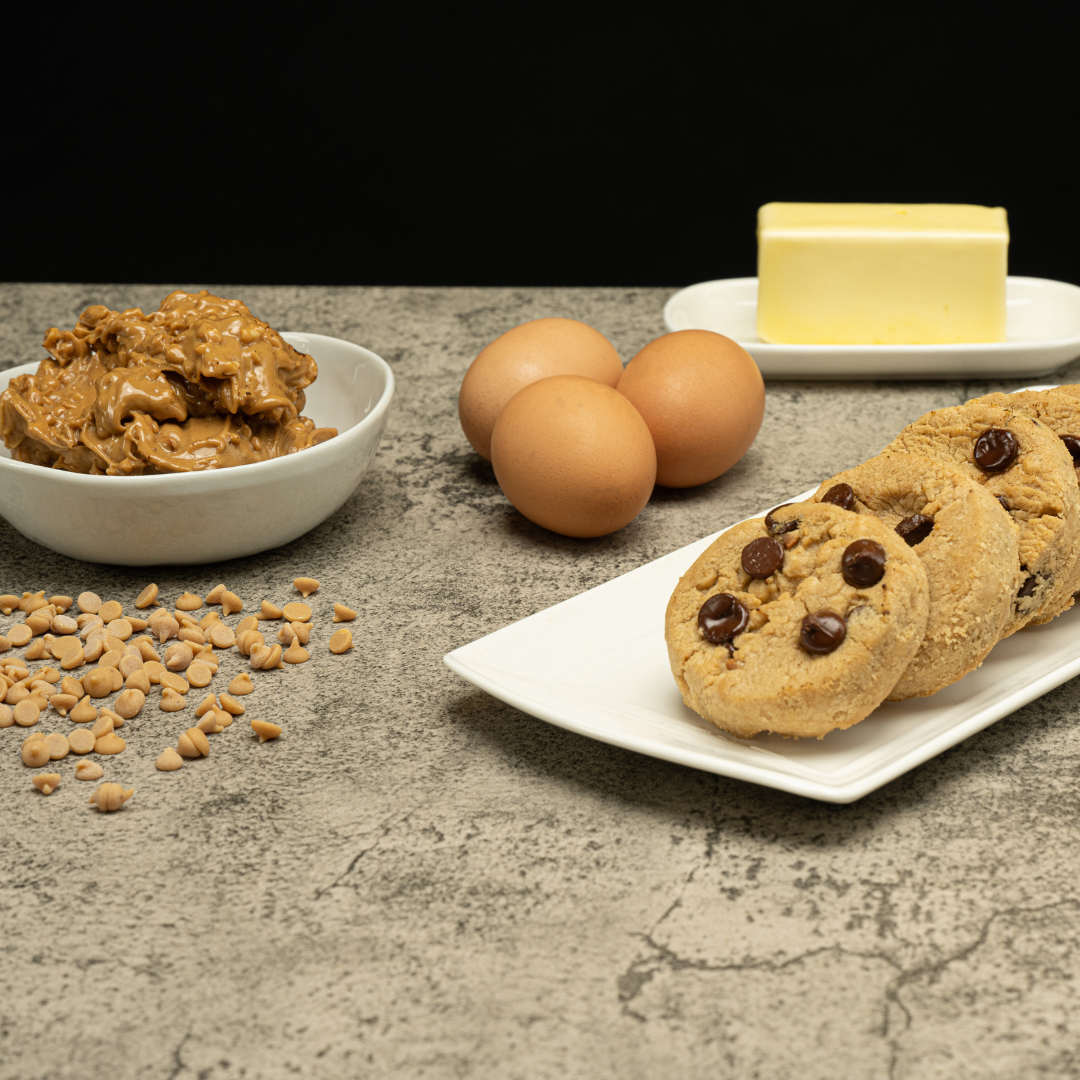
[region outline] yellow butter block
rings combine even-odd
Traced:
[[[758,213],[759,288],[757,314],[758,336],[765,342],[799,344],[932,344],[1005,341],[1008,228],[1005,209],[970,205],[896,204],[766,203]]]

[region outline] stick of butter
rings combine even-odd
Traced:
[[[928,344],[1005,341],[1008,228],[1005,209],[969,205],[913,204],[768,203],[758,213],[759,288],[757,314],[758,335],[764,342],[802,344]]]

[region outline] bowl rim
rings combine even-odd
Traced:
[[[0,477],[6,469],[15,474],[67,483],[93,490],[107,484],[115,495],[120,491],[133,493],[165,484],[177,494],[193,487],[212,489],[237,485],[237,481],[271,478],[275,473],[293,468],[298,460],[314,466],[340,457],[346,446],[364,439],[370,429],[380,425],[394,395],[395,383],[393,371],[384,359],[366,347],[332,336],[298,330],[278,332],[285,338],[303,336],[313,343],[326,342],[346,346],[356,357],[371,360],[384,377],[383,391],[367,415],[332,439],[294,454],[232,467],[182,473],[163,473],[122,477],[86,474],[45,467],[0,456]],[[0,370],[0,381],[13,373],[25,374],[22,368],[35,369],[40,360]],[[115,487],[116,481],[122,481],[122,488]]]

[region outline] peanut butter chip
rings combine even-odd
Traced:
[[[357,612],[340,603],[335,603],[333,607],[334,614],[333,619],[335,623],[354,620],[357,616]]]
[[[23,744],[21,751],[22,761],[29,767],[37,768],[46,764],[51,758],[44,737],[39,737],[29,740]]]
[[[110,710],[102,709],[98,719],[90,730],[90,733],[96,740],[112,733],[115,727]]]
[[[119,618],[109,622],[106,628],[111,636],[120,641],[126,641],[132,636],[133,628],[130,622],[127,619]]]
[[[78,728],[70,733],[67,737],[67,741],[71,752],[81,755],[89,753],[93,750],[96,740],[92,732],[84,728]]]
[[[0,652],[6,651],[12,648],[12,644],[10,640],[6,637],[0,635]]]
[[[290,622],[298,621],[305,622],[311,618],[311,610],[308,605],[297,602],[291,602],[284,605],[282,612],[284,618]]]
[[[24,623],[19,623],[11,627],[6,636],[11,645],[17,647],[21,647],[27,644],[34,635],[32,629]]]
[[[141,711],[145,702],[145,694],[141,691],[133,688],[124,690],[117,698],[114,707],[116,712],[125,719],[131,719]]]
[[[209,628],[208,635],[210,642],[215,646],[219,648],[231,648],[235,643],[236,639],[233,631],[222,622]]]
[[[225,591],[222,595],[222,604],[223,612],[226,616],[232,613],[238,612],[243,609],[243,603],[237,595],[230,591]]]
[[[190,690],[190,685],[184,678],[177,674],[169,671],[164,671],[160,677],[160,682],[163,687],[166,687],[180,694],[185,694]]]
[[[55,773],[36,774],[32,779],[32,784],[45,795],[49,795],[53,791],[59,786],[61,779],[60,775]]]
[[[228,694],[222,693],[220,696],[220,703],[223,710],[235,716],[243,714],[245,710],[244,706],[238,701]]]
[[[11,708],[5,704],[0,704],[0,729],[7,728],[14,725],[14,717]]]
[[[298,664],[306,662],[309,658],[309,653],[300,645],[299,640],[294,638],[287,651],[285,651],[282,658],[285,663],[294,664]]]
[[[228,688],[229,694],[237,696],[244,696],[252,693],[254,688],[251,678],[247,673],[241,673],[229,683]]]
[[[186,611],[192,611],[202,607],[203,603],[202,598],[190,592],[185,592],[176,600],[176,606],[179,610]]]
[[[199,661],[195,661],[188,668],[186,672],[186,676],[191,686],[198,688],[208,686],[214,674],[209,665]]]
[[[283,612],[281,608],[269,601],[264,600],[261,605],[260,618],[264,620],[274,620],[282,618]]]
[[[109,812],[119,810],[133,795],[134,789],[123,789],[121,785],[112,783],[105,783],[100,786],[89,799],[90,804],[95,805],[100,811]]]
[[[351,632],[347,629],[343,628],[336,631],[331,637],[329,641],[329,648],[332,653],[339,654],[343,653],[353,647]]]
[[[221,605],[223,596],[226,590],[225,584],[219,584],[212,589],[205,599],[206,605]]]
[[[249,631],[258,629],[258,619],[254,616],[247,616],[239,622],[234,631],[237,639],[244,633]]]
[[[82,683],[87,694],[93,698],[103,698],[112,692],[112,680],[107,667],[96,667],[83,676]]]
[[[81,761],[76,764],[75,771],[75,776],[76,780],[87,781],[97,780],[102,776],[104,771],[100,763],[93,761]]]
[[[88,591],[80,594],[76,600],[76,604],[82,613],[97,614],[100,610],[102,606],[102,602],[100,598],[97,594]]]
[[[195,713],[196,717],[201,717],[213,709],[217,707],[215,695],[211,693],[206,696],[203,700],[196,708]]]
[[[177,750],[181,756],[191,758],[209,755],[209,743],[205,733],[196,727],[188,729],[179,736]]]
[[[141,610],[153,605],[157,598],[158,592],[158,586],[152,582],[144,588],[139,594],[135,602],[136,609]]]
[[[319,589],[319,583],[316,579],[308,577],[297,577],[293,583],[295,588],[302,594],[305,599]]]
[[[49,605],[54,607],[59,612],[65,612],[70,609],[74,602],[71,597],[63,595],[49,597]]]
[[[124,739],[114,733],[110,733],[96,740],[94,748],[95,753],[103,755],[113,755],[121,753],[125,749],[126,743]]]
[[[186,699],[174,690],[167,687],[163,690],[159,705],[159,709],[167,712],[174,712],[182,710],[186,707]]]
[[[262,720],[255,719],[251,721],[250,725],[253,731],[258,735],[260,743],[277,738],[282,734],[282,728],[278,725]]]
[[[67,756],[70,750],[70,746],[67,739],[64,735],[57,733],[53,733],[46,736],[44,741],[51,760],[60,760]]]
[[[66,716],[78,703],[79,699],[78,696],[61,693],[55,693],[50,699],[50,703],[55,710],[62,716]]]
[[[84,696],[77,706],[70,711],[69,718],[72,722],[83,723],[91,722],[97,719],[98,711],[90,702],[89,696]]]
[[[204,715],[196,726],[202,731],[207,734],[215,734],[219,733],[232,723],[232,717],[222,711],[215,709]]]
[[[151,684],[160,684],[162,675],[168,671],[159,661],[153,660],[149,660],[144,663],[143,669],[146,673]]]
[[[51,628],[54,633],[60,635],[69,635],[76,634],[79,628],[75,619],[63,614],[54,617],[51,623]]]
[[[14,720],[19,726],[26,727],[37,725],[41,710],[36,702],[29,695],[14,706],[13,713]]]
[[[167,747],[157,758],[155,764],[157,769],[161,771],[175,771],[181,768],[183,764],[183,760],[176,750],[171,747]]]
[[[48,605],[44,598],[44,592],[43,590],[36,593],[24,592],[22,597],[19,601],[17,606],[22,611],[28,613]]]
[[[18,606],[19,598],[13,594],[4,594],[0,596],[0,610],[5,616],[10,615],[13,610]]]
[[[164,655],[164,665],[172,672],[184,671],[191,664],[194,655],[191,646],[184,641],[167,648]]]
[[[123,613],[122,605],[116,601],[110,601],[101,605],[97,613],[105,624],[122,617]]]

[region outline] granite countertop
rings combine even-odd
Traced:
[[[518,712],[457,679],[440,661],[445,652],[625,572],[868,458],[913,417],[1013,383],[769,383],[765,422],[751,453],[727,475],[697,490],[658,492],[637,521],[613,536],[589,542],[555,537],[518,516],[459,431],[455,395],[467,365],[486,342],[519,321],[546,315],[576,316],[606,333],[626,360],[660,332],[665,289],[221,288],[278,327],[335,335],[370,347],[393,366],[398,389],[380,452],[355,496],[325,524],[289,546],[228,564],[151,572],[77,563],[37,547],[0,520],[0,591],[94,592],[130,601],[149,579],[168,597],[226,582],[252,610],[264,597],[283,601],[296,574],[319,577],[324,607],[338,599],[359,610],[353,653],[333,658],[323,649],[247,699],[250,714],[281,722],[286,735],[260,747],[242,722],[213,740],[211,757],[170,775],[154,771],[154,756],[176,738],[177,717],[149,707],[123,730],[129,746],[106,770],[136,791],[121,814],[97,814],[67,758],[61,788],[47,799],[33,790],[18,752],[22,728],[0,731],[4,826],[0,839],[0,1078],[229,1079],[245,1077],[617,1078],[964,1078],[1080,1075],[1080,888],[1076,874],[1080,694],[1075,679],[852,806],[827,805],[663,762],[579,737]],[[169,289],[161,286],[0,285],[0,364],[34,360],[45,328],[71,325],[86,304],[154,307]]]

